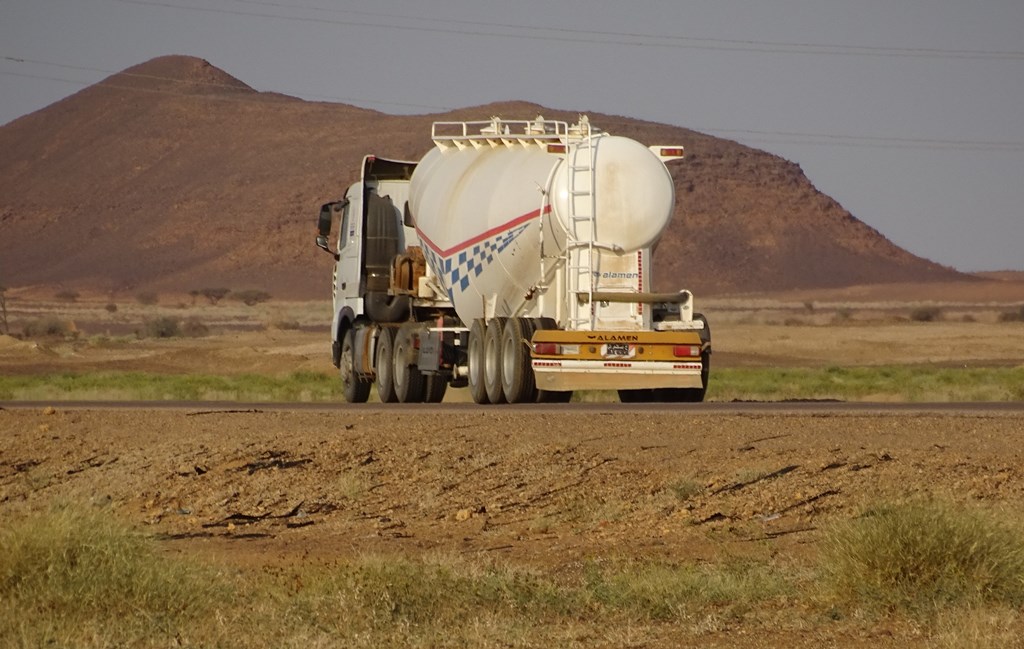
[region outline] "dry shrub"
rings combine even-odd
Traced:
[[[999,322],[1020,322],[1024,321],[1024,306],[1022,306],[1016,311],[1008,311],[1000,313],[999,318]]]
[[[271,295],[264,291],[253,289],[248,290],[238,291],[232,294],[231,298],[242,302],[248,306],[253,306],[271,299]]]
[[[917,322],[932,322],[940,319],[942,311],[937,307],[920,307],[913,310],[910,315],[910,320]]]
[[[215,305],[232,291],[227,288],[206,288],[195,291],[195,295],[201,295],[207,298],[210,304]],[[190,295],[194,294],[190,291]]]
[[[669,486],[670,490],[678,500],[685,502],[702,493],[705,489],[705,485],[695,480],[688,479],[684,479],[674,483]]]
[[[855,604],[910,611],[928,611],[947,605],[1003,604],[1013,606],[1024,604],[1024,539],[1017,530],[979,511],[972,511],[942,503],[928,502],[880,506],[870,510],[859,518],[831,529],[823,543],[823,573],[830,592],[837,599]]]
[[[169,338],[178,336],[181,332],[179,319],[171,316],[165,316],[146,321],[144,325],[144,336],[152,338]]]
[[[835,315],[833,319],[834,322],[847,322],[851,320],[853,316],[853,310],[849,308],[840,308],[836,310]]]
[[[219,586],[196,569],[182,570],[181,566],[159,556],[151,542],[90,505],[65,506],[23,519],[7,521],[0,533],[0,593],[0,638],[6,638],[10,646],[143,646],[144,642],[171,647],[176,629],[186,629],[193,618],[210,614],[221,599]]]
[[[24,323],[22,329],[24,337],[29,338],[58,337],[63,337],[72,333],[73,328],[70,322],[54,317],[47,317],[38,319],[30,320]]]
[[[209,335],[209,327],[197,318],[195,317],[189,317],[181,324],[181,333],[187,337],[203,337]]]
[[[936,628],[931,645],[937,649],[1007,649],[1024,647],[1024,620],[1019,612],[1009,607],[986,607],[944,611],[936,620]]]

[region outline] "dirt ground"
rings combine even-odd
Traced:
[[[183,551],[206,549],[259,562],[358,552],[492,552],[546,564],[580,556],[630,554],[702,559],[719,553],[770,552],[774,547],[811,548],[822,524],[855,515],[862,506],[884,499],[937,495],[957,501],[976,500],[1024,512],[1023,413],[907,413],[727,414],[691,411],[631,411],[618,404],[536,411],[525,408],[479,408],[457,403],[444,409],[424,407],[358,408],[330,411],[204,412],[204,408],[130,411],[9,408],[0,412],[0,517],[70,499],[102,504],[155,531]],[[714,367],[858,365],[885,363],[1024,365],[1024,340],[1019,322],[848,322],[830,325],[764,324],[763,312],[713,323]],[[9,373],[128,371],[185,374],[331,372],[327,333],[270,328],[256,331],[232,330],[201,338],[27,341],[0,335],[0,365]],[[319,306],[278,306],[263,318],[314,323]]]
[[[133,410],[0,405],[0,521],[65,502],[105,508],[155,535],[169,553],[229,562],[253,568],[381,554],[416,556],[455,555],[572,572],[584,561],[615,559],[714,562],[743,557],[789,561],[813,560],[827,527],[882,502],[931,497],[996,511],[1015,521],[1024,514],[1024,410],[722,413],[697,409],[631,410],[619,404],[571,404],[560,409],[481,408],[459,403],[412,407],[234,411],[203,406]],[[714,328],[717,367],[858,365],[882,362],[999,365],[1024,363],[1024,342],[1019,323],[945,321],[927,324],[892,321],[825,325],[766,323],[762,316],[722,318]],[[199,339],[35,341],[0,336],[0,367],[11,373],[117,370],[182,373],[331,371],[324,331],[270,329],[226,332]],[[857,646],[924,646],[910,633],[859,638]],[[790,637],[773,644],[790,647]]]
[[[482,409],[458,406],[299,412],[277,411],[8,409],[0,412],[0,515],[4,518],[59,502],[81,502],[111,509],[162,537],[175,551],[210,553],[229,560],[262,564],[373,553],[492,553],[519,562],[556,567],[585,559],[619,557],[707,560],[750,553],[761,556],[812,551],[823,525],[857,515],[862,507],[882,501],[931,496],[998,507],[1015,517],[1024,512],[1024,414],[713,414],[693,412],[632,412],[614,404],[591,412],[578,407],[539,413],[524,408]]]

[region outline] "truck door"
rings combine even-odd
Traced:
[[[362,239],[360,229],[362,225],[362,198],[359,183],[349,189],[339,223],[338,258],[336,269],[336,280],[335,295],[338,302],[337,307],[350,306],[356,314],[362,310],[357,302],[361,295]]]

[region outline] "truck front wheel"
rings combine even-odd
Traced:
[[[369,397],[371,382],[358,376],[355,366],[355,355],[354,351],[355,329],[350,327],[344,335],[341,349],[339,366],[343,395],[347,403],[365,403]]]

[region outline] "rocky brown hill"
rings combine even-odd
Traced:
[[[341,104],[310,102],[272,93],[258,92],[205,61],[187,56],[166,56],[128,69],[46,108],[0,127],[0,284],[10,287],[38,285],[133,295],[137,291],[185,291],[213,286],[262,289],[277,297],[316,298],[329,296],[330,259],[312,245],[315,217],[321,202],[338,197],[355,177],[362,156],[368,153],[416,160],[430,148],[429,129],[433,120],[546,117],[574,120],[577,115],[520,102],[498,103],[436,115],[394,116]],[[591,121],[605,130],[649,143],[684,143],[688,158],[672,165],[679,200],[676,217],[655,256],[656,289],[687,287],[702,294],[828,287],[892,281],[913,282],[964,278],[959,273],[903,251],[814,188],[797,165],[761,151],[681,128],[592,113]]]

